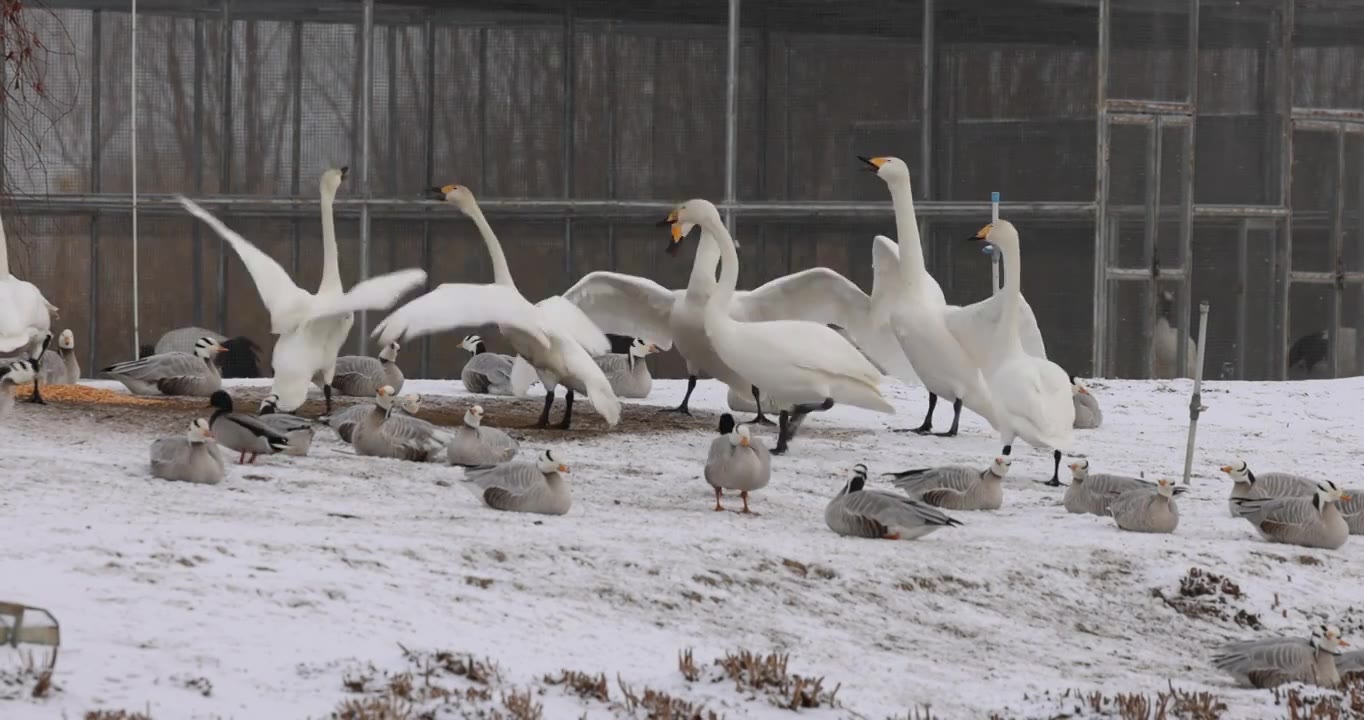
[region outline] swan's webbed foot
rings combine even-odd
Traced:
[[[692,394],[698,380],[698,376],[693,374],[688,376],[688,388],[680,405],[675,408],[664,408],[659,410],[660,413],[667,412],[678,413],[691,416],[688,406],[690,397]]]
[[[954,418],[950,429],[944,433],[933,433],[938,437],[954,437],[958,434],[960,417],[962,406],[962,401],[958,399],[953,403],[954,411]]]
[[[771,426],[777,424],[760,412],[754,419],[753,419],[746,424],[753,424]]]
[[[661,408],[657,411],[660,413],[671,413],[682,414],[690,416],[691,412],[685,404],[674,408]]]
[[[1038,481],[1043,485],[1051,487],[1061,487],[1064,485],[1060,482],[1058,477],[1054,477],[1049,480],[1045,482]]]

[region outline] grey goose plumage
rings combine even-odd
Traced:
[[[939,509],[900,494],[866,489],[867,467],[861,463],[854,467],[854,476],[828,504],[825,513],[826,525],[837,534],[856,537],[887,539],[916,539],[944,527],[962,525]]]
[[[1311,636],[1307,639],[1278,637],[1230,644],[1222,647],[1212,660],[1214,666],[1228,673],[1241,684],[1257,688],[1269,688],[1293,682],[1299,682],[1332,688],[1340,683],[1340,674],[1335,660],[1345,644],[1341,639],[1339,630],[1335,627],[1320,625],[1313,628]]]
[[[383,457],[418,462],[433,461],[446,446],[451,438],[451,434],[426,421],[400,413],[394,412],[394,392],[392,386],[383,386],[377,391],[374,405],[361,416],[352,433],[352,443],[357,455]]]
[[[652,385],[652,378],[646,360],[648,356],[660,351],[657,345],[646,342],[639,338],[634,338],[626,353],[610,353],[593,358],[611,384],[614,393],[619,397],[639,399],[648,398]]]
[[[984,470],[962,465],[956,465],[917,469],[884,474],[893,478],[892,483],[910,497],[937,507],[955,510],[997,510],[1002,506],[1003,492],[1003,482],[1011,465],[1011,459],[1000,455]]]
[[[1338,501],[1350,498],[1330,481],[1323,481],[1317,484],[1317,491],[1310,497],[1236,499],[1232,500],[1236,514],[1250,521],[1265,541],[1326,549],[1336,549],[1344,545],[1349,535],[1349,526],[1337,505]]]
[[[501,430],[483,426],[484,409],[479,405],[474,405],[465,414],[462,425],[452,431],[452,437],[446,447],[447,460],[451,465],[474,466],[487,466],[509,461],[515,456],[519,449],[519,442]]]
[[[536,462],[511,462],[488,466],[465,468],[462,482],[488,507],[504,511],[554,515],[564,515],[571,507],[572,501],[567,482],[563,477],[570,469],[558,460],[550,450],[546,450]]]
[[[225,463],[216,443],[208,421],[202,418],[191,421],[187,435],[157,439],[150,447],[150,465],[153,476],[167,480],[203,484],[219,484],[225,477]]]
[[[1317,492],[1317,479],[1291,473],[1274,472],[1257,475],[1250,469],[1245,461],[1239,459],[1220,469],[1234,481],[1228,503],[1233,518],[1237,516],[1235,500],[1240,499],[1276,498],[1285,497],[1309,497]],[[1364,535],[1364,491],[1346,488],[1344,498],[1336,503],[1338,510],[1345,518],[1351,535]]]
[[[270,428],[286,436],[289,442],[288,447],[283,451],[292,456],[307,456],[315,433],[315,426],[310,420],[291,414],[278,412],[279,396],[271,394],[263,401],[258,410],[257,419]]]
[[[362,418],[373,409],[373,403],[360,403],[331,414],[322,416],[318,419],[327,424],[334,430],[342,441],[348,444],[353,443],[353,431]],[[408,394],[399,397],[395,400],[392,410],[395,414],[417,417],[420,409],[421,401],[421,396],[417,394]]]
[[[1109,512],[1120,529],[1134,532],[1155,533],[1172,533],[1178,526],[1179,516],[1174,497],[1185,492],[1187,488],[1175,486],[1170,480],[1162,478],[1151,488],[1138,488],[1127,490],[1113,500],[1109,507]]]
[[[474,354],[461,370],[461,380],[467,391],[472,393],[505,396],[515,395],[511,377],[515,357],[488,352],[482,339],[476,335],[469,335],[462,340],[461,347]]]
[[[719,427],[719,436],[712,440],[704,470],[704,477],[715,493],[715,511],[724,511],[721,501],[724,490],[739,491],[743,506],[742,513],[751,513],[748,502],[749,493],[767,487],[771,476],[771,453],[760,438],[753,438],[747,425],[736,425],[733,416],[727,413],[721,416]]]
[[[219,353],[225,352],[226,348],[211,337],[204,337],[196,341],[194,353],[171,352],[120,363],[104,368],[103,373],[125,385],[132,394],[144,396],[159,395],[209,397],[221,389],[221,374],[213,358]]]
[[[1068,512],[1075,514],[1091,514],[1101,516],[1108,516],[1111,503],[1124,493],[1135,490],[1154,492],[1156,488],[1155,484],[1138,478],[1107,474],[1089,474],[1089,460],[1081,459],[1069,465],[1072,472],[1072,481],[1063,498],[1063,505]]]
[[[342,356],[337,359],[332,384],[333,389],[341,395],[368,398],[374,397],[379,387],[386,385],[393,387],[396,392],[401,390],[405,380],[403,372],[396,362],[400,345],[395,341],[385,346],[379,353],[377,358],[365,356]],[[321,377],[316,377],[313,382],[321,388]]]

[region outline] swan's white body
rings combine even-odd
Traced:
[[[0,355],[23,350],[28,359],[35,360],[42,354],[45,342],[50,335],[51,314],[57,310],[33,284],[10,275],[7,243],[2,220],[0,220]]]
[[[1012,224],[1002,220],[985,230],[982,237],[1001,251],[1005,268],[1005,285],[998,297],[1003,298],[1002,321],[998,326],[986,373],[995,410],[994,423],[1006,447],[1018,436],[1035,447],[1060,451],[1071,445],[1075,412],[1072,398],[1073,388],[1067,373],[1053,362],[1027,353],[1020,340],[1017,319],[1021,302],[1021,263],[1018,235]]]
[[[279,396],[278,409],[290,414],[306,401],[308,390],[317,375],[328,385],[334,377],[336,359],[353,323],[353,311],[390,308],[404,294],[425,281],[426,273],[419,269],[408,269],[362,281],[346,292],[341,284],[332,212],[332,204],[341,173],[329,170],[323,176],[321,195],[324,261],[322,282],[316,294],[309,293],[296,285],[285,270],[274,260],[191,201],[179,198],[189,212],[209,224],[237,253],[248,270],[271,317],[271,332],[279,336],[271,358],[274,371],[272,394]],[[328,173],[335,173],[335,181],[329,181]]]
[[[512,278],[502,248],[470,192],[459,186],[449,186],[441,191],[475,222],[490,254],[494,272],[493,285],[445,284],[397,309],[377,327],[374,334],[386,344],[402,338],[411,338],[455,328],[496,324],[520,357],[533,368],[548,392],[560,384],[587,395],[597,412],[613,427],[620,419],[620,404],[594,356],[608,353],[611,345],[603,332],[578,308],[560,296],[552,296],[532,305],[518,290]],[[514,365],[512,384],[518,385],[518,372]]]
[[[563,295],[606,331],[650,339],[663,350],[675,345],[686,361],[689,375],[707,374],[729,386],[732,394],[752,404],[751,382],[723,362],[705,328],[705,309],[717,288],[716,273],[722,250],[709,231],[703,228],[686,290],[670,290],[649,279],[625,274],[600,271],[587,274]],[[828,268],[813,268],[772,280],[753,290],[733,292],[728,308],[730,317],[741,322],[792,320],[837,324],[847,328],[872,360],[908,385],[919,382],[891,333],[886,331],[889,311],[888,295],[894,292],[896,259],[886,259],[884,248],[876,249],[875,278],[870,298],[850,281]],[[774,407],[764,398],[764,407]]]
[[[722,253],[719,286],[707,302],[705,317],[705,331],[722,361],[782,406],[817,403],[827,400],[892,414],[895,410],[881,395],[878,387],[883,378],[875,366],[855,347],[834,330],[821,323],[797,320],[737,321],[729,313],[738,275],[738,258],[734,243],[713,205],[705,200],[692,200],[682,206],[675,217],[682,235],[694,224],[699,224],[719,244]]]

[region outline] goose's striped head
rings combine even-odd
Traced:
[[[648,343],[640,338],[635,338],[631,344],[629,350],[629,354],[638,358],[642,358],[661,351],[655,343]]]
[[[537,462],[537,466],[540,471],[545,474],[558,473],[569,473],[569,467],[562,463],[553,455],[551,450],[546,450],[540,457]]]
[[[1085,459],[1079,459],[1068,466],[1072,472],[1072,477],[1074,482],[1078,483],[1082,482],[1088,477],[1089,461]]]
[[[60,349],[69,350],[75,350],[74,332],[69,329],[64,329],[59,336],[57,344]]]
[[[1333,482],[1328,480],[1317,482],[1317,489],[1318,507],[1323,506],[1328,503],[1351,499],[1350,495],[1346,493]]]
[[[190,444],[199,444],[211,440],[214,436],[210,428],[209,420],[202,418],[197,418],[189,424],[186,438]]]
[[[0,381],[17,385],[21,385],[29,383],[33,381],[35,374],[34,366],[31,361],[25,360],[20,360],[11,363],[5,366],[0,366]]]
[[[194,354],[203,359],[208,360],[221,353],[227,352],[227,348],[211,337],[202,337],[195,341]]]
[[[484,409],[479,405],[473,405],[466,413],[464,417],[464,423],[468,426],[474,428],[480,427],[482,419],[484,415]]]
[[[378,356],[380,360],[388,362],[396,362],[398,352],[400,348],[400,344],[395,341],[385,346],[380,352]]]
[[[1343,654],[1343,648],[1347,648],[1351,645],[1342,639],[1339,628],[1322,624],[1313,627],[1310,643],[1313,647],[1320,651],[1335,655]]]
[[[866,483],[868,473],[868,469],[865,464],[859,463],[853,467],[853,476],[844,487],[843,493],[859,492],[863,489]]]
[[[479,347],[483,342],[482,338],[477,335],[469,335],[464,337],[461,343],[461,348],[469,352],[477,354],[479,351]]]
[[[1229,464],[1221,467],[1220,470],[1228,475],[1236,483],[1245,482],[1254,483],[1254,477],[1244,460],[1238,459]]]
[[[1000,478],[1006,477],[1013,461],[1007,456],[998,456],[993,461],[989,469],[991,473]]]

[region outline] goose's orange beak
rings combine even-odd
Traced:
[[[558,472],[563,473],[569,473],[569,467],[563,464],[559,464],[557,470]]]
[[[740,445],[748,448],[751,444],[750,438],[746,437],[740,437]]]
[[[1231,473],[1234,469],[1230,466],[1223,466],[1219,469],[1225,473]]]

